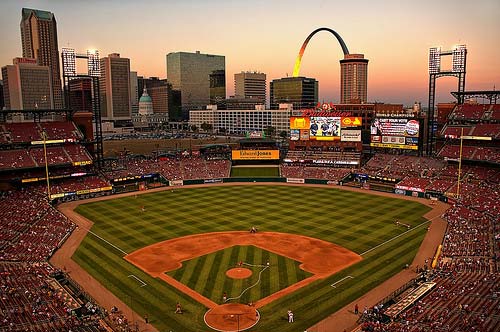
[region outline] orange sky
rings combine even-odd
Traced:
[[[426,0],[416,1],[402,0],[376,1],[362,0],[341,4],[336,1],[322,0],[297,1],[293,0],[221,0],[217,1],[203,0],[136,1],[97,0],[75,1],[51,0],[26,1],[20,0],[3,0],[0,4],[2,38],[0,44],[0,66],[10,64],[14,57],[21,56],[20,23],[22,7],[50,10],[57,16],[59,48],[68,45],[81,52],[89,48],[99,49],[101,56],[116,52],[131,59],[131,68],[140,75],[166,77],[166,53],[179,51],[208,53],[226,56],[227,96],[234,94],[234,73],[247,70],[265,72],[269,80],[292,75],[296,56],[305,38],[316,28],[327,27],[337,31],[343,38],[351,53],[363,53],[369,61],[368,100],[412,105],[415,100],[427,106],[428,76],[428,49],[436,45],[450,50],[455,44],[466,44],[468,49],[466,84],[467,90],[500,88],[500,46],[491,36],[500,31],[500,2],[496,0],[459,1],[447,0],[436,1]],[[327,32],[320,32],[310,41],[302,60],[301,75],[316,78],[320,83],[320,100],[339,102],[340,59],[344,56],[335,38]],[[440,78],[437,85],[437,100],[442,102],[454,100],[448,92],[456,90],[457,82],[455,78]]]

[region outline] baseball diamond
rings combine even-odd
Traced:
[[[288,293],[277,292],[268,297],[251,300],[261,317],[251,331],[257,331],[306,329],[403,269],[413,259],[427,230],[424,216],[431,209],[417,202],[325,187],[272,185],[227,185],[162,191],[140,195],[116,198],[80,205],[75,211],[95,222],[91,231],[100,237],[88,234],[72,258],[123,301],[141,315],[147,314],[158,330],[169,329],[173,331],[209,331],[204,319],[207,309],[218,307],[224,292],[225,271],[234,267],[240,257],[216,253],[237,246],[254,246],[268,252],[291,258],[301,263],[301,268],[314,275],[296,283]],[[211,259],[191,265],[181,280],[188,281],[184,284],[169,275],[190,259],[213,253]],[[311,251],[310,244],[315,243],[327,243],[341,251],[323,257],[323,250]],[[283,313],[291,305],[295,316],[293,327],[283,324]],[[287,278],[287,273],[279,273],[258,287],[271,288],[283,278]],[[207,298],[185,285],[193,285],[212,294]],[[344,252],[351,261],[338,264],[334,262]],[[394,224],[395,218],[413,228],[409,231]],[[295,250],[295,255],[277,250],[281,241],[289,251]],[[182,303],[183,315],[174,314],[176,302]],[[132,274],[148,285],[143,287],[127,276]],[[317,258],[315,264],[309,264],[303,255]],[[255,235],[248,232],[253,225],[259,230]],[[350,276],[334,288],[329,285]],[[183,242],[187,239],[197,239],[198,244]],[[276,234],[282,234],[279,240],[269,237]],[[294,245],[297,239],[303,239],[304,244]],[[291,262],[277,268],[286,270]],[[148,252],[152,256],[135,259]],[[215,269],[224,273],[213,275]]]

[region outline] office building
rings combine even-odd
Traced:
[[[214,104],[225,99],[226,95],[225,89],[226,85],[225,76],[225,70],[216,70],[209,74],[210,86],[210,104]]]
[[[368,59],[364,59],[364,54],[346,54],[342,60],[340,60],[341,72],[341,104],[360,103],[367,103],[367,85],[368,63]]]
[[[225,76],[225,57],[219,55],[203,54],[198,51],[196,53],[180,52],[170,53],[166,55],[168,81],[172,84],[172,89],[181,91],[181,98],[182,118],[187,119],[189,115],[189,110],[198,109],[202,109],[211,102],[211,95],[213,100],[221,96],[225,97],[225,78],[222,82],[222,76]],[[211,86],[211,74],[212,76],[212,89]]]
[[[259,100],[261,104],[265,105],[266,101],[266,74],[257,72],[243,72],[234,74],[235,94],[235,98],[241,98]]]
[[[284,103],[287,104],[293,104],[293,109],[303,109],[314,108],[318,101],[318,89],[319,83],[314,78],[298,77],[285,77],[287,78],[276,79],[270,82],[270,109],[278,109],[280,104]]]
[[[68,107],[72,110],[79,112],[93,112],[92,101],[92,79],[88,77],[80,77],[69,80],[69,103]]]
[[[30,58],[14,58],[13,65],[9,65],[2,67],[3,90],[6,109],[13,110],[38,109],[50,109],[54,108],[52,90],[51,71],[48,66],[42,66],[38,65],[36,59]]]
[[[139,95],[139,91],[143,91],[138,89],[138,79],[137,72],[133,71],[131,72],[130,73],[130,99],[132,114],[137,114],[139,110],[139,100],[140,96]]]
[[[0,80],[0,110],[4,109],[5,104],[4,99],[3,86],[3,82],[4,81]]]
[[[21,30],[22,48],[23,58],[34,58],[38,64],[42,66],[47,66],[50,70],[52,98],[52,104],[55,109],[63,109],[63,101],[59,59],[59,51],[57,37],[57,26],[55,17],[53,13],[46,11],[24,8],[22,10],[22,19],[20,25]]]
[[[100,83],[101,110],[101,116],[104,121],[111,121],[115,123],[118,121],[126,121],[131,119],[130,84],[130,60],[127,58],[123,58],[117,53],[112,53],[100,60],[100,68],[101,72],[99,81]]]
[[[268,127],[274,127],[278,136],[283,131],[288,133],[290,129],[290,117],[291,113],[289,109],[269,110],[261,109],[239,110],[220,110],[215,107],[211,109],[201,110],[194,110],[190,111],[189,120],[189,124],[200,128],[203,123],[211,125],[215,132],[223,132],[229,134],[248,134],[254,132],[262,132]]]

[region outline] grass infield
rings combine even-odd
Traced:
[[[217,303],[222,303],[222,296],[225,291],[228,298],[241,298],[236,302],[243,303],[255,302],[312,275],[299,268],[300,262],[270,252],[254,246],[235,246],[183,262],[182,268],[166,273],[204,296]],[[242,267],[252,270],[252,276],[248,278],[239,280],[230,278],[223,274],[227,267],[235,267],[239,261],[247,263]],[[208,280],[215,280],[214,284],[205,282],[206,280],[199,278],[200,274],[206,275]],[[270,262],[269,268],[262,273],[259,280],[259,272],[263,270],[261,265],[265,265]],[[222,266],[224,271],[220,270],[220,265],[214,262],[228,262]],[[240,296],[242,291],[252,286],[256,285]],[[246,264],[255,265],[253,267]]]
[[[186,235],[218,231],[247,230],[254,224],[261,230],[301,234],[338,244],[364,256],[362,261],[328,278],[314,282],[259,309],[262,319],[251,331],[302,331],[339,309],[398,272],[407,264],[411,263],[426,232],[426,227],[414,227],[427,222],[422,216],[429,211],[428,207],[415,202],[329,188],[289,186],[215,186],[202,188],[180,189],[85,204],[78,207],[77,212],[94,221],[93,232],[128,253],[157,242]],[[151,321],[160,331],[169,330],[176,332],[208,330],[202,319],[206,308],[161,280],[153,278],[123,259],[123,253],[89,233],[72,258],[104,285],[141,315],[147,314]],[[206,263],[193,262],[189,276],[180,277],[193,289],[201,289],[218,303],[224,290],[231,296],[235,290],[234,281],[230,291],[224,274],[212,274],[214,266],[223,271],[235,266],[230,259],[236,250],[243,257],[242,251],[248,251],[249,246],[227,248],[231,254],[222,251],[197,259]],[[408,230],[394,223],[395,218],[412,226],[412,230],[366,254],[362,253]],[[296,271],[279,271],[278,278],[299,277]],[[286,324],[286,312],[289,308],[295,313],[295,324]],[[176,301],[182,304],[184,315],[174,315]],[[337,284],[335,288],[329,286],[347,276],[353,276]],[[146,283],[144,287],[131,274]],[[182,274],[179,269],[170,273]],[[258,297],[257,290],[251,296]],[[263,256],[268,251],[260,251]]]

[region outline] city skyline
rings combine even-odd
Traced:
[[[3,36],[0,48],[0,66],[11,64],[13,59],[22,55],[20,31],[21,11],[23,7],[53,12],[57,20],[59,48],[70,46],[80,52],[92,48],[98,49],[102,58],[113,52],[131,59],[131,70],[145,77],[155,76],[166,78],[165,55],[172,52],[199,52],[226,56],[226,96],[234,95],[233,77],[241,71],[258,71],[266,74],[268,81],[292,76],[295,59],[304,40],[312,31],[320,27],[329,27],[340,34],[352,53],[362,53],[370,62],[368,73],[368,100],[409,105],[416,100],[427,106],[428,80],[428,53],[430,47],[441,46],[446,50],[457,44],[466,44],[468,50],[467,61],[466,90],[491,90],[500,85],[500,57],[494,55],[500,53],[500,46],[486,37],[493,31],[500,31],[500,22],[494,18],[500,10],[499,1],[485,0],[457,5],[451,0],[437,2],[387,1],[382,5],[364,0],[353,4],[334,4],[327,1],[264,1],[149,1],[145,3],[110,0],[106,1],[66,2],[57,0],[33,1],[17,1],[7,0],[0,4],[3,15],[0,27]],[[319,101],[340,102],[340,60],[344,56],[337,42],[329,33],[321,32],[311,40],[302,60],[301,75],[319,80]],[[457,80],[453,78],[441,78],[437,84],[436,102],[447,102],[455,99],[448,93],[457,89]]]

